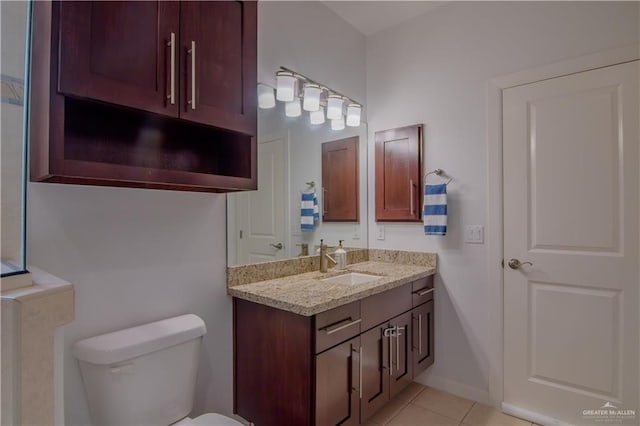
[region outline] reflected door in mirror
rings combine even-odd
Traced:
[[[285,247],[286,225],[287,152],[287,141],[284,137],[272,140],[258,143],[258,191],[236,194],[238,235],[237,244],[237,262],[243,264],[279,260],[287,257],[287,247]]]
[[[359,186],[358,137],[352,137],[322,144],[322,216],[324,222],[359,222],[359,197],[358,190]]]

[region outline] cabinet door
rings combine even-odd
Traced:
[[[360,336],[362,347],[362,388],[361,411],[361,421],[363,422],[384,406],[389,400],[389,389],[390,375],[389,360],[390,340],[388,336],[391,330],[390,325],[387,323],[373,328]]]
[[[375,133],[375,175],[376,221],[419,221],[421,217],[422,203],[422,192],[421,160],[422,154],[422,125],[417,125],[390,130]]]
[[[391,340],[391,346],[390,364],[391,368],[390,377],[390,398],[392,398],[413,381],[413,368],[411,344],[412,344],[412,312],[407,312],[391,320],[390,324],[394,331],[390,338]]]
[[[359,222],[359,183],[358,136],[335,141],[322,143],[322,211],[323,221]]]
[[[179,6],[177,2],[167,1],[63,1],[56,4],[60,9],[60,66],[58,91],[66,95],[93,99],[176,117],[178,113],[177,84],[177,61],[172,69],[171,51],[178,45],[169,46],[172,36],[177,43],[179,20]],[[172,102],[172,80],[174,97]]]
[[[361,362],[360,351],[360,338],[356,337],[316,356],[316,419],[315,424],[319,426],[354,425],[359,425],[360,377]]]
[[[180,5],[180,58],[184,70],[181,74],[181,97],[180,117],[185,119],[255,136],[257,125],[257,10],[255,1],[183,1]]]
[[[433,300],[417,307],[412,310],[413,322],[413,340],[412,344],[413,352],[413,372],[414,376],[419,374],[424,371],[428,367],[433,364],[434,360],[434,303]]]

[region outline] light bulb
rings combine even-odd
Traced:
[[[285,104],[285,115],[288,117],[297,117],[301,115],[301,110],[300,99],[294,99],[294,100]]]
[[[343,102],[344,102],[342,97],[338,95],[330,95],[327,100],[327,118],[333,120],[338,119],[342,116]]]
[[[362,108],[360,104],[350,103],[347,108],[347,112],[346,125],[352,127],[359,127],[361,120],[361,112]]]
[[[309,83],[304,86],[303,109],[307,111],[315,111],[319,109],[320,105],[320,98],[321,90],[320,86],[316,84]]]
[[[258,104],[259,108],[264,109],[274,108],[276,104],[275,99],[274,92],[273,88],[264,84],[260,83],[258,85]]]
[[[295,85],[296,79],[292,72],[284,71],[278,71],[276,74],[276,96],[277,100],[285,102],[290,102],[294,100],[295,92]]]
[[[316,111],[310,112],[310,123],[314,125],[322,124],[325,122],[325,118],[324,111],[321,107]]]
[[[331,120],[331,126],[332,130],[343,130],[345,127],[345,122],[343,117],[339,117],[341,118]]]

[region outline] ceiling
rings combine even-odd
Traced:
[[[414,17],[428,12],[445,3],[444,1],[324,1],[323,3],[341,17],[366,36],[368,36],[401,23]]]

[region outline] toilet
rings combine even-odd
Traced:
[[[167,426],[171,425],[242,426],[240,422],[219,414],[209,413],[193,418],[186,417],[192,411],[201,343],[207,328],[202,319],[191,313],[82,340],[74,344],[73,353],[79,362],[93,424],[98,425],[140,425]]]

